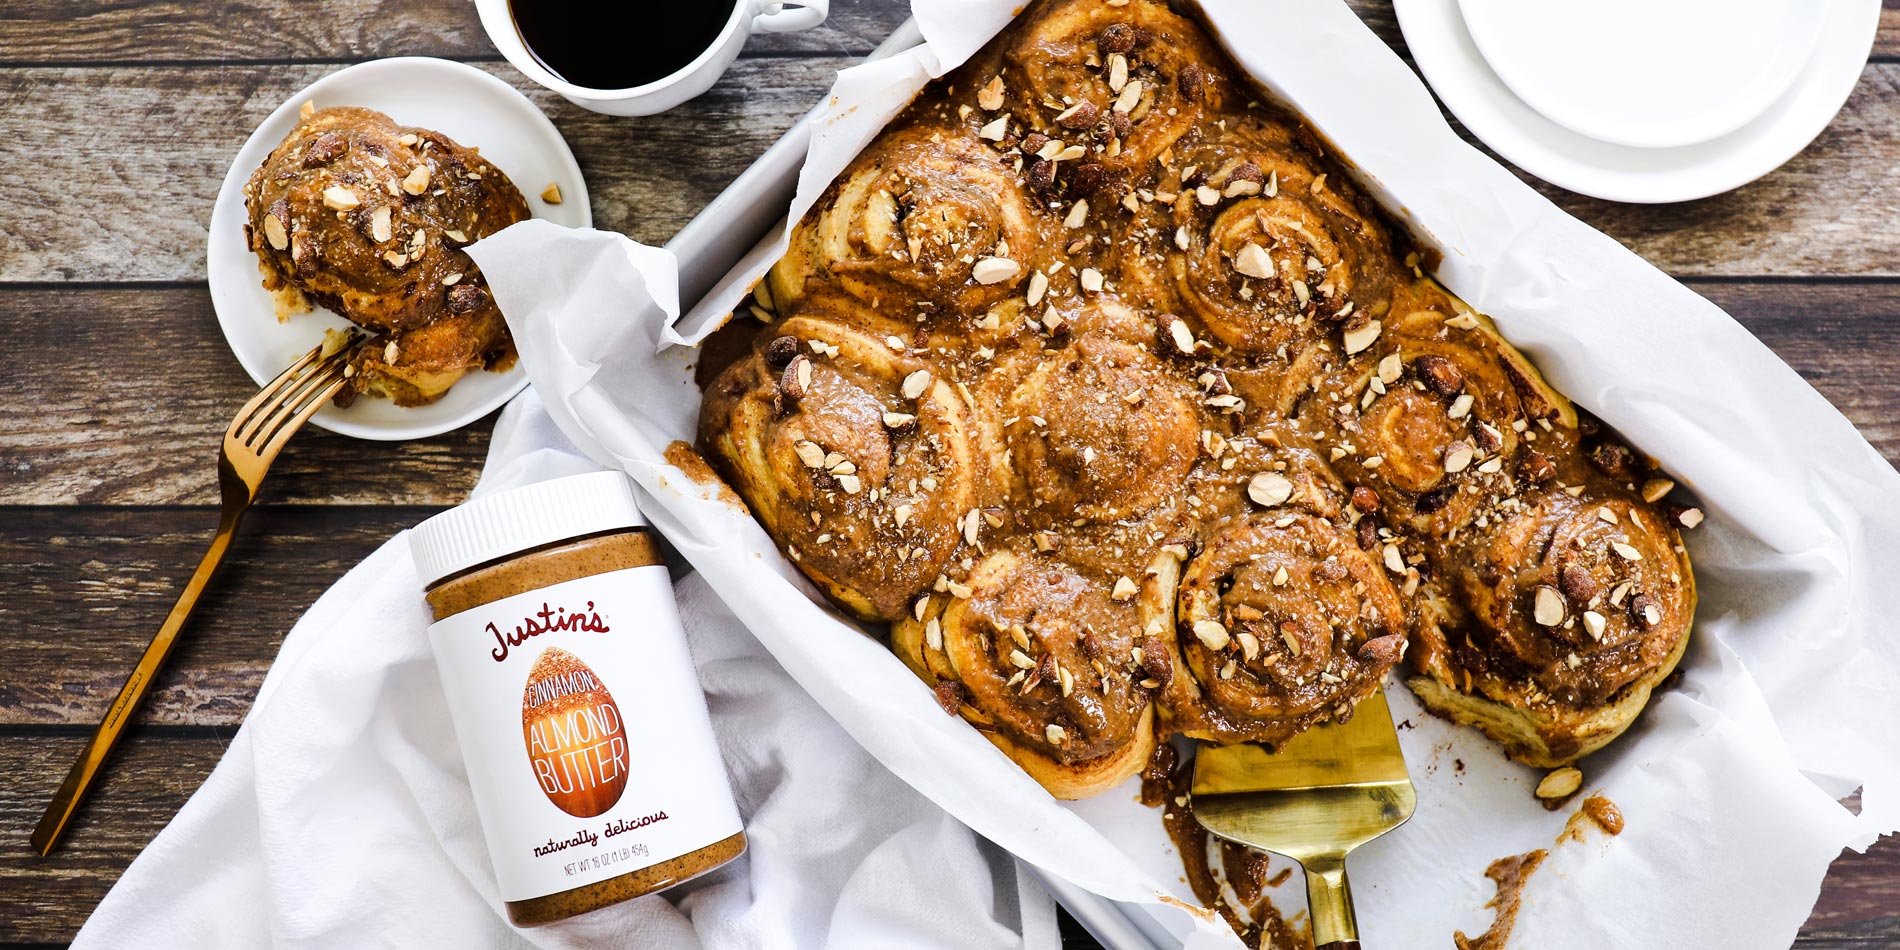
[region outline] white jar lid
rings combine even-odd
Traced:
[[[425,587],[447,576],[536,547],[596,533],[647,525],[646,519],[637,508],[627,476],[617,471],[603,471],[549,480],[478,498],[429,518],[410,531],[410,554]]]

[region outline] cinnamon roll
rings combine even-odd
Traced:
[[[1137,518],[1174,496],[1199,455],[1200,413],[1192,392],[1142,348],[1116,341],[1084,337],[1059,350],[1026,354],[996,376],[1014,383],[1000,401],[1001,418],[994,420],[1009,451],[1016,496],[1026,504],[1028,517],[1038,525],[1111,522]]]
[[[802,314],[783,321],[747,357],[726,368],[708,389],[701,416],[702,437],[717,465],[796,564],[842,606],[864,620],[893,621],[934,580],[963,539],[958,527],[978,505],[988,473],[971,408],[953,384],[936,376],[925,362],[849,325]]]
[[[1154,720],[1137,642],[1138,607],[1127,599],[1117,600],[1109,584],[1054,556],[1013,549],[996,551],[978,563],[964,583],[946,582],[941,592],[928,592],[893,629],[893,650],[934,689],[945,709],[962,715],[1053,795],[1065,799],[1083,798],[1111,788],[1136,775],[1155,747]]]
[[[951,138],[896,139],[888,146],[874,146],[858,159],[793,234],[786,256],[769,272],[770,290],[781,307],[797,303],[813,276],[830,281],[884,311],[906,320],[921,305],[975,314],[1013,294],[1028,275],[1025,262],[1039,258],[1044,230],[1012,167],[994,151],[971,139]]]
[[[479,369],[506,370],[516,359],[512,338],[478,268],[461,248],[530,216],[526,201],[504,173],[470,149],[432,130],[400,126],[387,115],[358,107],[309,109],[245,184],[247,244],[257,256],[265,288],[278,296],[281,309],[305,311],[313,301],[377,335],[351,355],[351,383],[336,398],[345,405],[360,394],[389,397],[400,407],[433,403],[466,374]]]
[[[1149,299],[1170,301],[1202,340],[1248,355],[1289,357],[1327,337],[1335,325],[1354,318],[1355,309],[1383,299],[1392,281],[1391,242],[1374,211],[1347,181],[1318,167],[1316,140],[1285,124],[1249,114],[1228,118],[1224,127],[1201,130],[1177,145],[1156,186],[1157,200],[1140,212],[1139,239],[1122,264],[1131,282]]]
[[[1239,100],[1235,86],[1218,66],[1221,59],[1204,32],[1157,0],[1133,0],[1127,4],[1077,3],[1053,5],[1006,42],[1002,72],[978,80],[995,99],[978,98],[986,122],[1009,119],[1004,135],[1019,136],[1032,183],[1047,193],[1066,191],[1076,195],[1108,193],[1115,198],[1155,158],[1215,109]],[[1047,162],[1048,178],[1040,178],[1035,163]]]
[[[1434,537],[1448,537],[1472,521],[1481,510],[1512,494],[1522,479],[1520,455],[1542,437],[1542,455],[1574,453],[1576,416],[1568,401],[1547,386],[1525,358],[1498,335],[1489,321],[1438,292],[1440,307],[1392,314],[1370,325],[1378,336],[1321,382],[1299,416],[1305,432],[1331,451],[1333,466],[1347,482],[1370,487],[1380,498],[1383,520]]]
[[[1407,682],[1428,708],[1484,731],[1517,759],[1538,768],[1565,765],[1605,744],[1627,728],[1646,703],[1651,690],[1673,671],[1687,644],[1696,597],[1688,559],[1676,533],[1654,508],[1600,483],[1575,495],[1559,488],[1533,494],[1467,541],[1460,554],[1470,565],[1450,575],[1466,621],[1426,644],[1416,657],[1421,673]]]
[[[1213,529],[1197,547],[1174,548],[1175,560],[1161,560],[1150,570],[1141,596],[1144,629],[1170,655],[1172,674],[1162,686],[1169,730],[1221,743],[1254,741],[1277,744],[1320,722],[1349,717],[1358,702],[1374,691],[1405,651],[1408,612],[1379,553],[1363,549],[1332,496],[1333,480],[1307,451],[1257,443],[1231,445],[1225,454],[1248,462],[1228,484],[1246,484],[1247,505]]]

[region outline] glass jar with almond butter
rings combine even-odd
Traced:
[[[623,474],[603,472],[548,481],[483,497],[429,519],[410,533],[410,548],[435,618],[429,635],[499,887],[513,923],[525,927],[549,923],[681,883],[734,860],[747,846],[659,550]]]

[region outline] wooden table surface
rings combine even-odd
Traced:
[[[522,89],[551,116],[578,156],[593,194],[596,225],[660,244],[821,95],[835,69],[866,53],[906,16],[902,0],[837,0],[829,23],[808,33],[758,38],[712,93],[663,117],[615,120],[585,112],[535,88],[500,60],[480,29],[470,0],[156,0],[6,0],[0,21],[0,357],[0,854],[0,950],[64,945],[119,874],[208,774],[239,724],[286,630],[331,582],[395,531],[463,498],[478,476],[492,419],[438,438],[394,445],[354,441],[312,429],[297,439],[279,462],[222,575],[62,850],[46,861],[31,854],[26,837],[60,777],[187,578],[215,524],[217,435],[254,388],[222,342],[204,282],[206,225],[215,192],[235,151],[266,114],[307,82],[349,63],[395,55],[432,55],[473,62]],[[1806,152],[1769,177],[1723,197],[1665,207],[1618,206],[1543,188],[1556,201],[1726,308],[1838,405],[1889,460],[1900,459],[1900,47],[1900,0],[1886,0],[1879,40],[1857,90],[1833,125]],[[1797,947],[1900,947],[1900,841],[1837,861]],[[1404,51],[1388,0],[1351,0],[1382,37]],[[1073,946],[1093,944],[1065,921]]]

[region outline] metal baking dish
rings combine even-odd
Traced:
[[[683,312],[688,312],[712,291],[756,248],[766,242],[791,202],[818,111],[807,113],[664,245],[679,260],[679,291]],[[1181,936],[1142,906],[1111,901],[1025,864],[1062,906],[1098,940],[1112,950],[1157,950],[1180,945]],[[922,43],[922,34],[914,20],[907,20],[866,58],[881,59]]]

